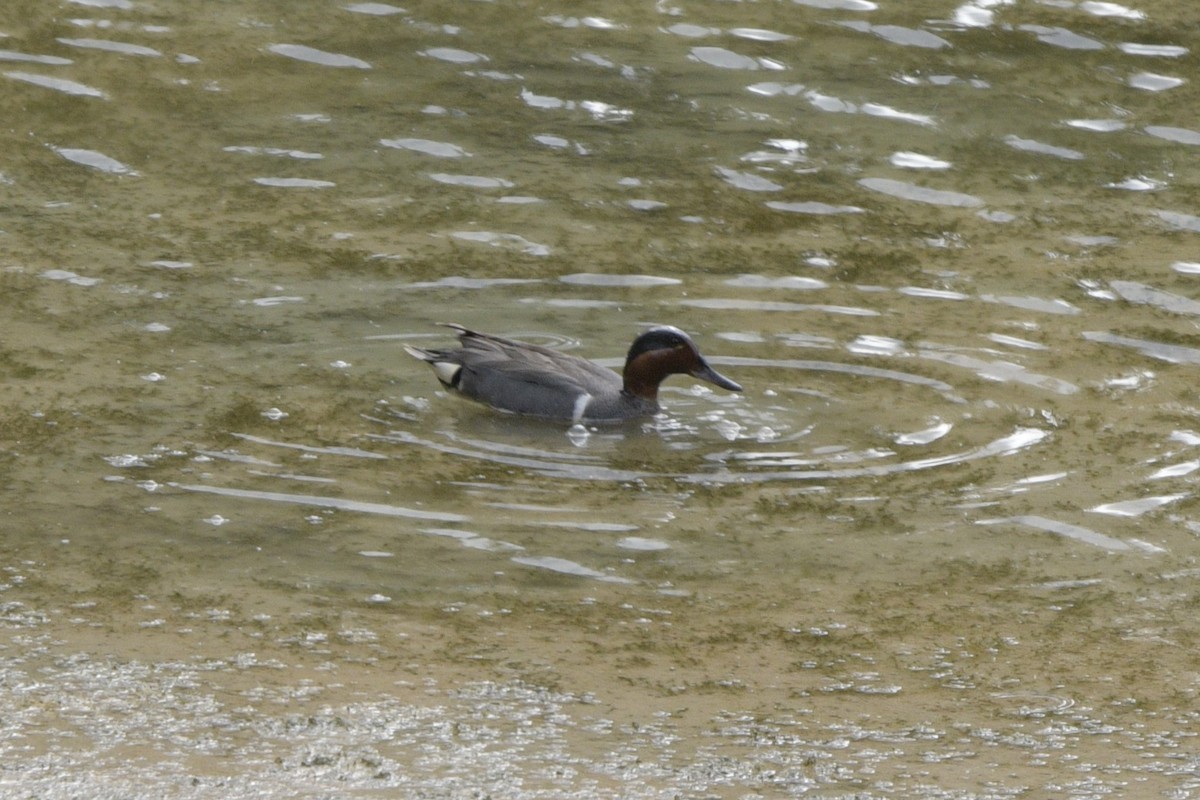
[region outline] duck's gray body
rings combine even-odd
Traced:
[[[684,332],[668,327],[652,329],[636,340],[627,359],[624,377],[591,361],[544,347],[477,332],[458,325],[447,325],[458,332],[462,348],[455,350],[429,350],[406,346],[408,353],[430,364],[444,387],[499,410],[528,416],[582,423],[610,423],[657,414],[660,410],[657,400],[657,386],[667,374],[687,373],[737,392],[742,388],[710,369]]]

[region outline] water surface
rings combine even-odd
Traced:
[[[491,3],[243,3],[184,8],[126,0],[77,0],[55,7],[16,1],[0,12],[2,306],[0,460],[5,477],[0,558],[0,700],[4,793],[24,797],[284,797],[374,793],[444,797],[1042,796],[1194,796],[1196,544],[1198,243],[1190,164],[1196,154],[1195,26],[1178,3],[786,1],[754,4],[596,4],[586,10]],[[745,392],[737,396],[677,377],[664,386],[665,415],[628,426],[590,430],[512,420],[448,396],[402,345],[449,345],[448,321],[567,350],[616,368],[634,335],[652,323],[678,324]]]

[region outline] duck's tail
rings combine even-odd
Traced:
[[[457,388],[462,369],[462,364],[446,351],[428,350],[409,345],[404,345],[404,349],[409,355],[430,365],[439,381],[447,388]]]
[[[409,345],[404,345],[403,348],[408,354],[416,359],[432,363],[438,357],[431,351]]]

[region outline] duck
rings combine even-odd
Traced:
[[[427,349],[406,345],[406,353],[430,365],[441,385],[450,391],[499,411],[529,417],[583,424],[610,424],[652,416],[662,412],[658,400],[659,386],[668,376],[686,374],[732,392],[742,392],[742,386],[712,369],[687,333],[674,326],[656,326],[637,336],[628,350],[622,375],[586,359],[546,347],[471,330],[459,324],[440,323],[458,333],[460,349]]]

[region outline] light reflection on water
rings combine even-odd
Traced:
[[[1199,142],[1188,62],[1198,47],[1186,4],[957,2],[940,8],[851,0],[709,5],[595,6],[587,16],[500,4],[207,5],[184,13],[131,0],[74,0],[58,10],[19,1],[0,10],[4,137],[0,452],[6,514],[0,570],[0,672],[4,793],[44,796],[280,797],[316,791],[512,797],[644,797],[805,793],[966,797],[1195,791],[1187,745],[1196,689],[1191,653],[1195,542],[1197,257],[1188,165]],[[450,339],[434,322],[457,322],[585,355],[615,369],[632,336],[650,322],[677,323],[747,392],[729,396],[675,377],[664,388],[665,416],[613,429],[550,426],[505,418],[447,396],[399,344]]]

